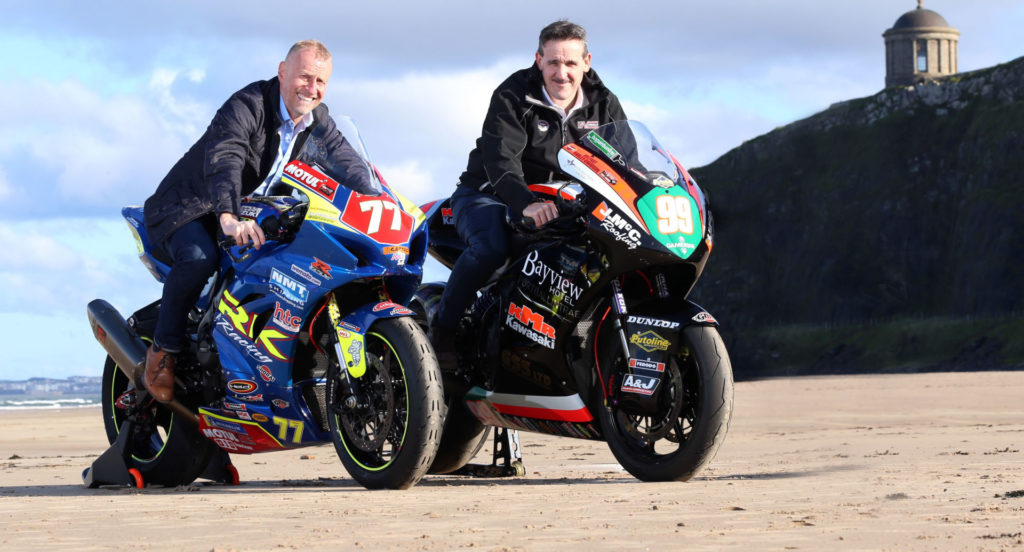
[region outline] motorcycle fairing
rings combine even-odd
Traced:
[[[304,425],[301,420],[292,420],[274,416],[273,421],[278,428],[277,438],[266,427],[255,421],[227,417],[207,407],[199,407],[199,427],[202,434],[226,451],[231,453],[250,454],[278,449],[292,448],[300,443]],[[251,417],[267,417],[259,413],[247,414]],[[289,442],[289,433],[293,441]]]
[[[143,206],[125,206],[121,212],[129,227],[135,240],[140,260],[158,282],[164,283],[171,266],[154,257],[144,222]]]
[[[601,434],[591,414],[578,394],[554,396],[496,393],[475,386],[464,396],[464,402],[467,408],[481,423],[488,426],[501,427],[586,439],[601,439]]]
[[[706,239],[709,250],[711,243],[707,231],[706,198],[677,160],[660,147],[656,140],[641,123],[626,121],[607,125],[591,132],[580,143],[566,145],[559,153],[559,163],[563,171],[585,183],[600,195],[592,212],[598,226],[626,245],[630,251],[646,245],[647,239],[652,239],[660,246],[683,259],[689,259]],[[609,133],[616,143],[626,148],[619,152],[599,133]]]

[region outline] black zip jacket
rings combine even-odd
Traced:
[[[587,105],[572,113],[563,125],[559,112],[545,102],[542,90],[543,78],[541,71],[535,65],[514,73],[494,91],[483,125],[482,134],[470,154],[466,171],[460,176],[460,185],[493,193],[518,214],[535,199],[526,185],[559,179],[558,152],[564,145],[575,141],[597,126],[627,118],[616,96],[605,87],[593,69],[583,75],[582,89],[588,100]]]
[[[217,112],[204,134],[171,169],[152,196],[147,199],[144,205],[146,227],[150,243],[158,244],[183,225],[208,214],[239,213],[241,198],[253,192],[267,177],[275,160],[280,142],[278,131],[283,122],[280,115],[280,89],[277,77],[268,80],[254,82],[232,95]],[[328,151],[348,162],[365,166],[360,156],[343,138],[324,104],[314,108],[314,122],[296,137],[289,161],[298,157],[312,134],[320,151]]]

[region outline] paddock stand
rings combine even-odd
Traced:
[[[133,436],[135,424],[133,416],[128,416],[119,428],[117,440],[107,449],[82,473],[83,483],[87,488],[97,488],[103,486],[125,486],[143,489],[146,483],[141,472],[131,466]],[[211,481],[215,484],[239,485],[239,476],[237,470],[231,463],[229,455],[224,450],[219,450],[210,461],[204,471],[199,477]]]
[[[518,431],[514,429],[494,427],[494,432],[492,461],[491,465],[483,464],[468,464],[450,474],[472,477],[520,477],[525,476],[525,468],[522,462],[521,448]]]

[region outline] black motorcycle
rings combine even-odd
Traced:
[[[519,221],[511,261],[491,279],[461,319],[455,336],[459,366],[443,374],[448,411],[440,447],[429,472],[448,473],[461,469],[484,444],[487,426],[606,441],[620,464],[634,476],[645,481],[688,480],[712,460],[726,434],[732,411],[733,385],[731,364],[713,316],[686,298],[703,270],[712,247],[713,226],[706,196],[679,162],[637,121],[621,121],[599,127],[558,152],[561,170],[570,180],[530,186],[536,195],[555,201],[561,216],[539,229],[529,229],[528,221]],[[448,199],[423,206],[429,223],[429,253],[450,268],[464,247],[455,230]],[[432,324],[444,284],[421,285],[411,304],[423,326]]]

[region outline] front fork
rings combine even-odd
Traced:
[[[626,303],[621,284],[617,278],[611,281],[611,302],[615,312],[613,320],[613,327],[616,331],[623,356],[627,364],[625,371],[626,375],[634,371],[628,366],[631,358],[630,343],[627,334],[628,309]],[[670,295],[664,274],[658,273],[653,276],[655,281],[654,291],[659,299],[668,299]],[[610,387],[606,390],[605,404],[610,399],[616,404],[620,395],[616,388]],[[617,381],[613,372],[609,374],[609,384],[615,384]]]
[[[328,377],[327,397],[340,397],[339,406],[345,411],[362,410],[367,409],[371,406],[364,400],[359,399],[360,395],[356,381],[360,377],[366,373],[365,344],[361,336],[343,327],[341,313],[335,297],[332,292],[327,305],[328,314],[332,330],[331,340],[338,363],[336,368],[338,372],[336,377]]]

